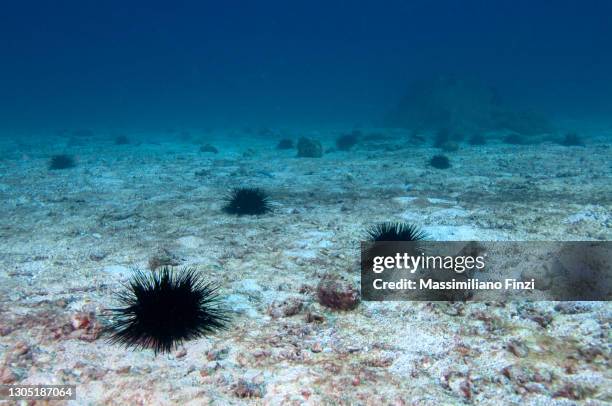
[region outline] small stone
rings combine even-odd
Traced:
[[[606,358],[604,352],[601,348],[594,346],[585,346],[578,349],[578,352],[581,358],[585,360],[586,362],[591,363],[595,361],[597,357]]]
[[[201,152],[213,153],[216,154],[219,152],[218,149],[210,144],[206,144],[200,147],[200,149]]]
[[[311,351],[314,353],[318,353],[322,352],[323,349],[320,343],[316,342],[311,348]]]
[[[553,394],[553,397],[557,397],[566,398],[572,400],[583,400],[592,395],[594,391],[587,387],[573,382],[568,382]]]
[[[302,310],[303,306],[303,301],[299,298],[293,297],[285,300],[281,302],[273,302],[268,309],[268,313],[271,317],[275,318],[288,317],[298,314]]]
[[[16,344],[13,350],[13,353],[18,356],[26,354],[30,350],[27,344],[21,341],[17,343]]]
[[[307,312],[306,314],[305,321],[308,323],[321,323],[325,321],[325,318],[321,315],[311,312]]]
[[[575,314],[586,313],[592,311],[592,305],[578,302],[562,302],[557,304],[554,309],[558,312],[562,314]]]
[[[5,384],[9,384],[13,383],[18,379],[15,375],[7,366],[0,368],[0,383]]]
[[[237,397],[242,398],[261,398],[263,395],[263,391],[260,385],[252,382],[247,381],[243,379],[240,379],[237,384],[234,385],[234,393]]]
[[[150,257],[148,263],[149,269],[153,271],[161,267],[168,266],[178,266],[180,263],[180,259],[166,248],[160,248],[154,255]]]
[[[524,342],[518,340],[514,340],[514,339],[509,341],[506,347],[511,353],[517,357],[522,358],[526,357],[529,353],[529,352],[528,348]]]
[[[6,336],[12,332],[13,330],[13,328],[11,326],[0,324],[0,336]]]
[[[226,348],[221,348],[223,349],[212,350],[208,351],[206,355],[208,361],[217,361],[222,359],[226,357],[230,349]]]
[[[320,304],[334,310],[353,310],[358,306],[360,299],[359,291],[353,287],[350,283],[334,276],[327,276],[322,279],[317,287],[317,299]]]
[[[108,254],[107,252],[101,251],[94,251],[89,254],[89,259],[93,261],[100,261],[104,259]]]
[[[125,365],[127,366],[120,367],[114,371],[118,374],[128,374],[131,370],[131,366],[129,365]]]
[[[319,141],[311,139],[305,137],[301,137],[298,141],[297,148],[298,150],[297,157],[301,157],[316,158],[322,157],[323,153],[323,149],[321,144]]]
[[[88,313],[78,312],[80,313],[73,314],[71,317],[71,323],[72,327],[76,330],[85,329],[90,325],[91,319],[90,315]]]
[[[187,355],[187,351],[183,348],[182,348],[175,353],[175,357],[178,358],[182,358],[186,356]]]

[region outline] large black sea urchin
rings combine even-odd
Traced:
[[[426,240],[427,236],[428,235],[417,226],[413,224],[401,222],[384,222],[373,226],[367,231],[368,239],[373,242],[405,242]]]
[[[264,214],[272,210],[271,209],[268,195],[262,190],[258,188],[237,188],[232,190],[227,198],[227,202],[223,209],[226,213],[238,215],[257,215]]]
[[[110,309],[112,321],[108,329],[110,336],[110,342],[121,344],[129,348],[152,349],[156,353],[168,353],[184,342],[208,335],[225,328],[229,321],[229,311],[221,306],[216,286],[206,282],[194,268],[186,268],[178,270],[165,267],[155,272],[137,271],[118,296],[121,307]]]

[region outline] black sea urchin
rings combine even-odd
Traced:
[[[293,149],[294,147],[294,143],[292,139],[281,139],[278,143],[276,148],[280,150]]]
[[[414,224],[399,222],[384,222],[371,227],[367,232],[368,239],[373,242],[405,242],[426,240],[427,234]]]
[[[342,135],[337,138],[335,142],[336,144],[336,148],[341,151],[346,151],[350,150],[353,146],[357,144],[361,135],[360,131],[354,131],[351,133]]]
[[[72,156],[64,154],[56,155],[51,157],[49,164],[49,169],[54,170],[66,169],[71,168],[76,166],[75,160]]]
[[[434,155],[429,162],[430,166],[431,166],[437,169],[446,169],[450,168],[451,165],[449,160],[446,156],[442,155]]]
[[[568,146],[585,146],[584,142],[581,138],[577,133],[567,133],[565,137],[561,142],[561,145]]]
[[[370,263],[371,259],[378,256],[390,257],[399,254],[405,254],[414,255],[423,251],[421,241],[427,239],[428,235],[417,226],[413,224],[401,222],[384,222],[373,226],[367,230],[366,238],[367,242],[363,247],[363,252],[366,263]],[[405,243],[417,242],[412,244]]]
[[[118,343],[130,348],[153,349],[155,353],[168,353],[185,341],[192,340],[215,332],[225,327],[229,321],[229,311],[220,306],[217,287],[205,281],[194,268],[176,270],[167,267],[155,272],[137,271],[118,297],[121,307],[110,309],[113,319],[109,329],[111,343]]]
[[[272,210],[271,209],[268,195],[263,190],[256,188],[236,188],[231,191],[227,199],[227,202],[224,208],[225,213],[240,215],[257,215],[264,214]]]

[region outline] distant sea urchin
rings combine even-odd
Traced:
[[[451,167],[450,161],[449,160],[446,156],[442,155],[434,155],[429,162],[429,165],[437,169],[447,169]]]
[[[68,169],[76,166],[76,162],[72,156],[65,154],[58,154],[60,155],[55,155],[51,157],[49,164],[49,169],[54,170]]]
[[[224,208],[225,213],[240,215],[257,215],[264,214],[272,210],[271,209],[268,195],[263,190],[256,188],[236,188],[231,191],[227,199],[227,202]]]
[[[201,275],[193,268],[177,270],[166,267],[156,272],[137,271],[121,293],[117,293],[121,307],[110,309],[112,320],[109,330],[111,342],[118,343],[130,348],[153,349],[155,354],[170,352],[182,343],[194,339],[213,333],[225,327],[229,321],[229,312],[220,306],[217,288],[204,280]]]

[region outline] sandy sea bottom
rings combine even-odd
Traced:
[[[366,228],[380,221],[408,221],[420,225],[436,240],[610,240],[612,220],[611,144],[595,137],[584,147],[566,147],[549,142],[535,145],[508,145],[495,141],[483,146],[462,145],[458,151],[448,153],[452,167],[441,171],[426,164],[438,150],[404,136],[368,137],[348,152],[328,152],[321,158],[296,158],[295,150],[275,150],[277,139],[220,137],[208,140],[220,153],[199,152],[199,144],[160,139],[154,142],[144,135],[123,146],[105,138],[66,139],[52,137],[22,141],[0,138],[0,379],[2,383],[77,384],[77,404],[415,404],[601,404],[611,401],[610,344],[611,305],[604,302],[522,302],[492,303],[362,302],[354,311],[333,311],[318,304],[315,292],[320,279],[329,274],[357,287],[359,282],[359,244]],[[169,355],[156,356],[150,351],[129,351],[108,343],[101,331],[106,309],[114,304],[113,295],[136,267],[146,269],[151,258],[180,266],[195,266],[220,285],[227,304],[236,312],[230,330],[188,343]],[[221,212],[228,189],[239,186],[261,187],[270,193],[274,213],[255,217],[236,217]],[[76,168],[49,171],[49,156],[66,151],[77,158]],[[322,140],[327,148],[334,140]]]

